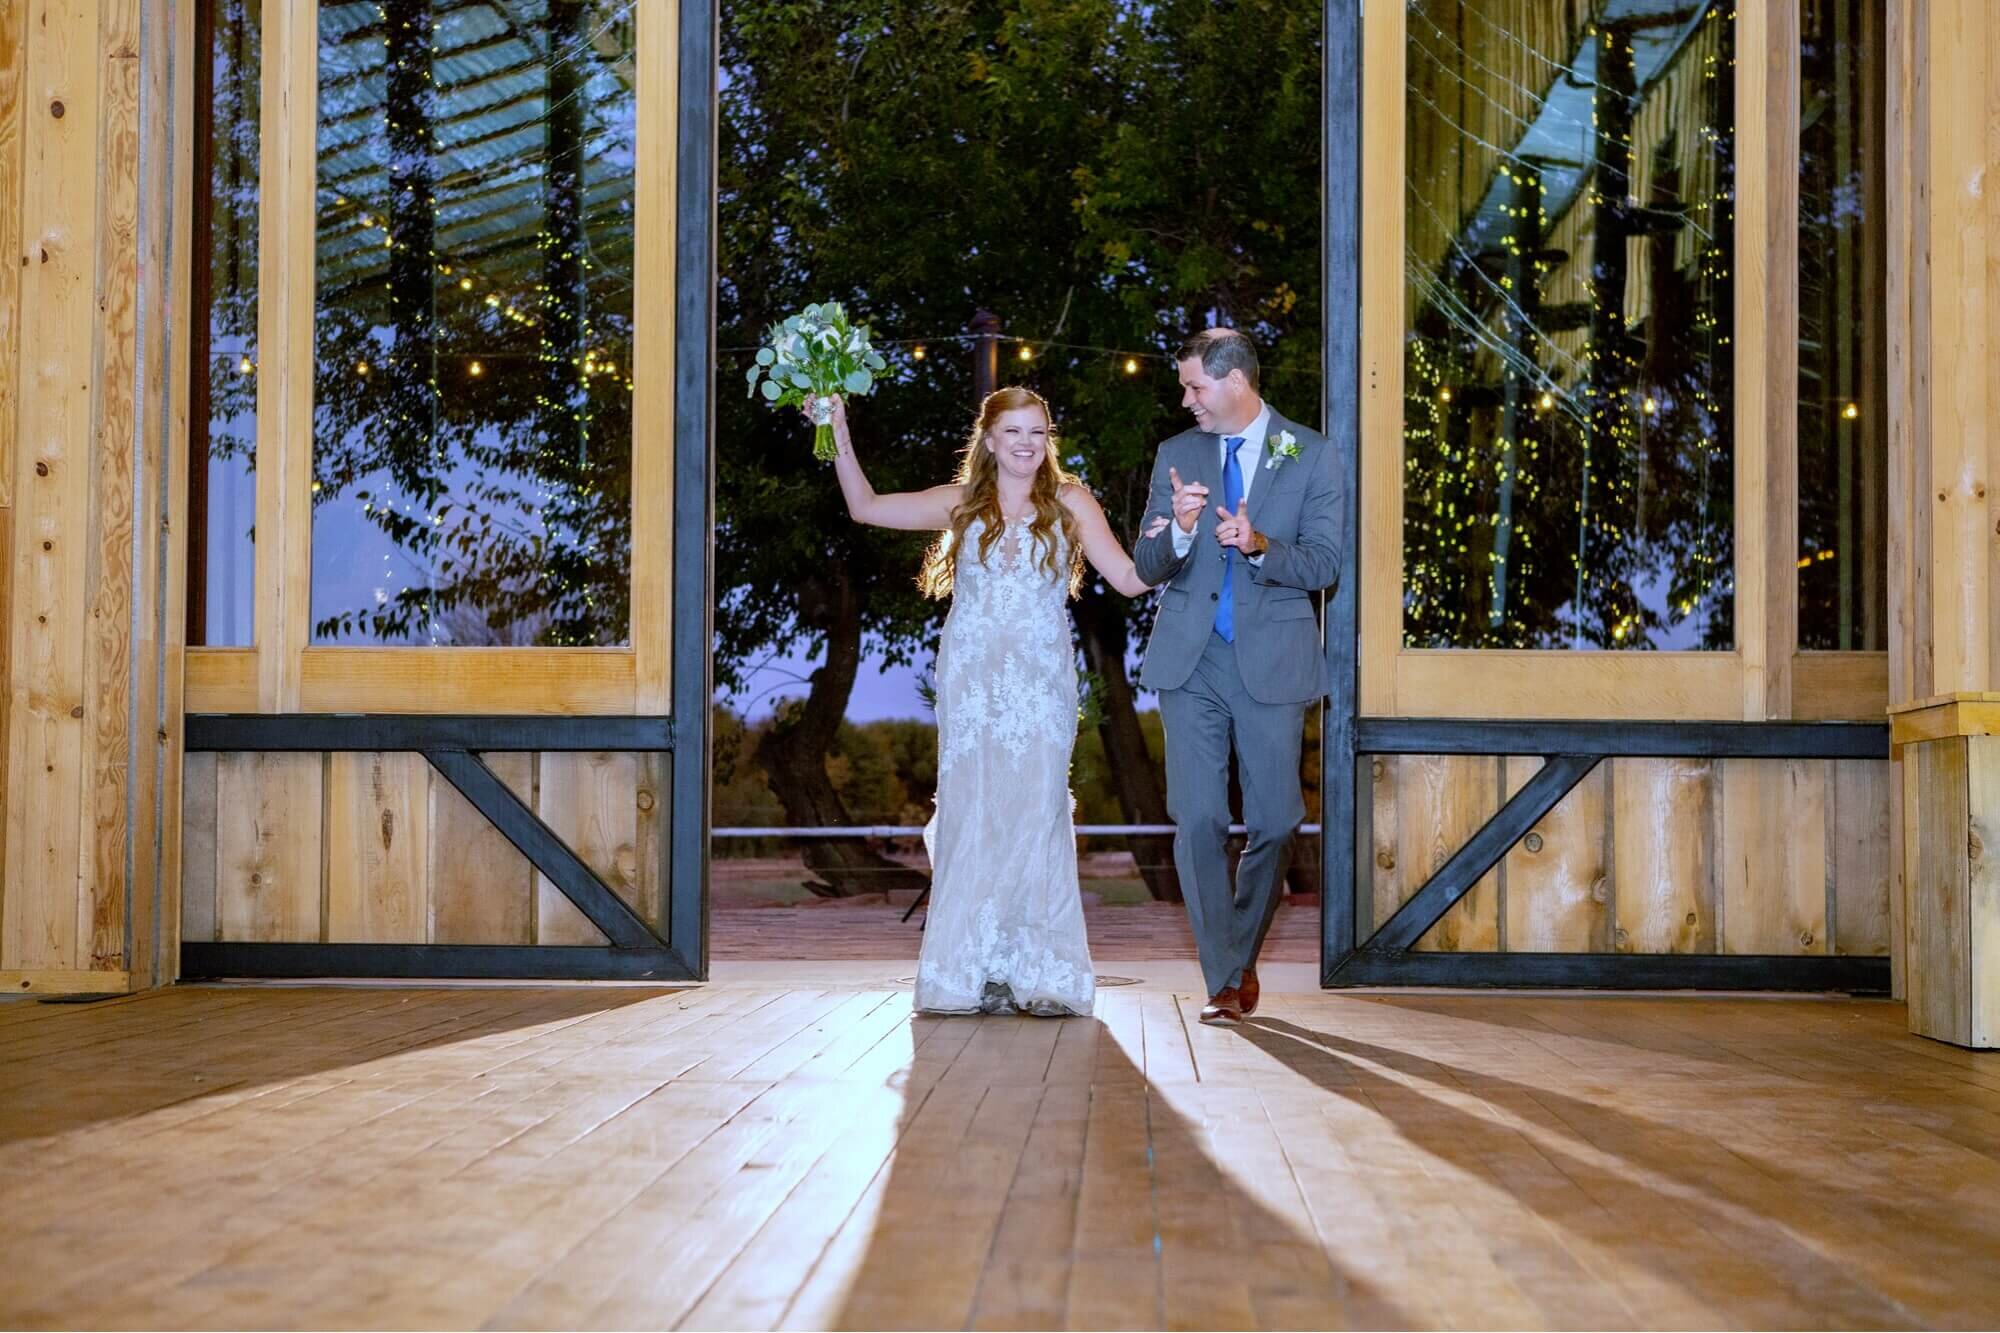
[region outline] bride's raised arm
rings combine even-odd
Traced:
[[[834,396],[831,422],[836,446],[835,471],[852,519],[864,524],[902,530],[940,530],[950,527],[952,514],[962,497],[963,487],[955,484],[938,485],[923,491],[879,495],[869,483],[854,451],[842,397]],[[809,417],[813,401],[809,398],[804,407]]]
[[[1059,496],[1076,521],[1078,534],[1085,557],[1113,589],[1128,597],[1139,597],[1151,587],[1137,574],[1133,559],[1113,533],[1099,503],[1086,488],[1076,485],[1067,485],[1062,490]],[[1166,518],[1157,518],[1147,536],[1163,530],[1167,522]]]

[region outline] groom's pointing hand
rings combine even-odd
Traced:
[[[1237,510],[1233,513],[1219,505],[1216,509],[1218,520],[1215,535],[1220,545],[1242,551],[1247,556],[1261,555],[1266,548],[1266,541],[1251,525],[1247,517],[1247,501],[1240,501]]]
[[[1178,475],[1177,469],[1170,467],[1169,476],[1173,491],[1173,517],[1183,532],[1190,533],[1194,532],[1208,495],[1208,488],[1200,483],[1183,483]]]

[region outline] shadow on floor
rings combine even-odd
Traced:
[[[1270,1018],[1258,1018],[1241,1030],[1250,1043],[1326,1092],[1372,1108],[1412,1145],[1510,1197],[1568,1240],[1613,1260],[1638,1291],[1667,1282],[1714,1317],[1765,1326],[1905,1327],[1962,1320],[1966,1293],[1947,1274],[1987,1252],[1991,1233],[1964,1224],[1944,1199],[1900,1194],[1890,1179],[1857,1190],[1829,1182],[1838,1170],[1810,1176],[1767,1157],[1749,1157],[1728,1141],[1730,1125],[1717,1120],[1712,1135],[1542,1087]],[[1850,1256],[1896,1245],[1899,1230],[1922,1235],[1924,1251],[1944,1270],[1918,1262],[1882,1264],[1863,1278]],[[1518,1119],[1547,1168],[1524,1168],[1520,1130],[1501,1116]],[[1473,1113],[1471,1099],[1503,1113]],[[1636,1308],[1634,1318],[1659,1317],[1659,1311]],[[1894,1294],[1874,1284],[1888,1277]]]
[[[1308,1223],[1281,1215],[1241,1187],[1207,1150],[1205,1131],[1172,1106],[1098,1019],[1067,1019],[1045,1081],[1026,1068],[1017,1083],[994,1075],[993,1043],[1033,1039],[1033,1020],[1012,1020],[1029,1031],[1009,1035],[996,1020],[916,1018],[901,1138],[874,1210],[865,1249],[828,1323],[839,1328],[1024,1327],[1406,1327],[1413,1321],[1366,1278],[1335,1263]],[[972,1042],[989,1044],[981,1059],[960,1059]],[[825,1311],[792,1314],[809,1323]]]
[[[358,1004],[354,988],[280,988],[286,1003],[272,1004],[274,988],[183,988],[150,993],[117,1004],[41,1007],[0,1017],[0,1145],[64,1134],[91,1124],[147,1115],[182,1103],[227,1096],[436,1046],[466,1042],[531,1027],[577,1021],[670,993],[672,989],[386,988],[369,993],[372,1002]]]

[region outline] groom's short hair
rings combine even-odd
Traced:
[[[1253,391],[1260,391],[1260,366],[1254,345],[1246,335],[1232,328],[1212,327],[1193,334],[1181,346],[1176,355],[1176,360],[1199,359],[1205,372],[1214,379],[1223,379],[1232,370],[1241,370]]]

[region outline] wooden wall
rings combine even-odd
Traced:
[[[105,992],[149,983],[158,973],[155,905],[166,853],[159,811],[178,739],[166,692],[174,676],[179,610],[172,570],[161,562],[163,528],[173,499],[162,462],[171,412],[168,253],[174,199],[170,24],[141,24],[140,0],[7,0],[0,4],[0,231],[9,252],[0,258],[0,680],[0,811],[0,989]]]
[[[2000,700],[2000,500],[2000,234],[2000,7],[1968,0],[1908,0],[1888,6],[1889,404],[1889,585],[1891,706],[1908,718],[1927,709],[1955,718],[1962,711],[1944,700],[1966,700],[1973,715]],[[2000,988],[1989,983],[2000,951],[2000,903],[1989,846],[2000,821],[2000,780],[1995,780],[1991,722],[1960,720],[1946,731],[1900,747],[1896,764],[1895,864],[1903,881],[1893,900],[1898,938],[1909,935],[1907,983],[1913,1029],[1963,1044],[2000,1045]]]
[[[201,941],[486,944],[604,944],[603,936],[419,755],[404,753],[259,754],[193,754],[187,758],[182,904],[183,938]],[[629,753],[488,754],[488,765],[647,921],[664,930],[665,759]]]
[[[1418,943],[1418,948],[1471,951],[1883,955],[1890,951],[1889,765],[1879,761],[1821,761],[1620,759],[1601,763]],[[1371,765],[1372,798],[1366,855],[1372,878],[1358,909],[1364,938],[1541,767],[1536,756],[1379,756]]]

